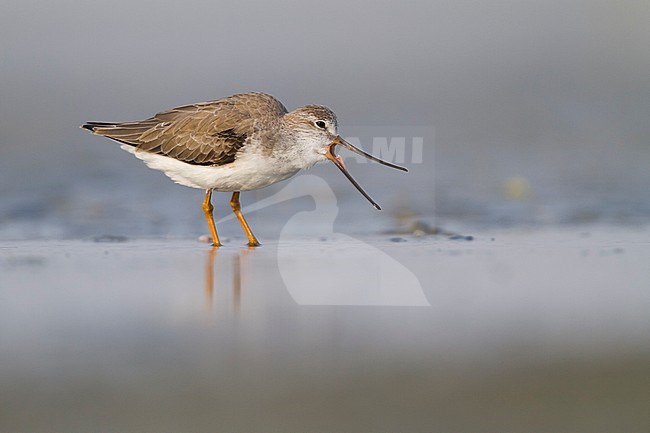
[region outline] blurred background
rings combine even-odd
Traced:
[[[604,222],[627,224],[646,223],[650,214],[650,44],[650,5],[645,1],[343,2],[164,2],[134,1],[84,2],[71,0],[47,1],[2,1],[0,21],[0,232],[1,238],[76,237],[106,232],[130,236],[163,235],[193,236],[205,232],[198,203],[203,193],[175,185],[118,148],[117,144],[77,129],[86,120],[139,120],[167,108],[248,91],[265,91],[278,97],[290,110],[310,102],[330,106],[338,115],[343,136],[355,135],[357,128],[380,127],[377,134],[390,136],[393,125],[402,132],[410,127],[431,128],[436,136],[425,139],[423,164],[411,164],[408,178],[368,164],[353,167],[356,176],[389,212],[400,208],[443,224],[517,225]],[[368,214],[369,207],[333,168],[326,164],[312,170],[332,184],[349,217]],[[273,189],[243,195],[243,203],[270,193]],[[267,210],[265,220],[272,219],[274,210]]]

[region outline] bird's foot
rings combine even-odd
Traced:
[[[199,242],[205,243],[209,244],[214,247],[221,247],[222,243],[217,239],[216,243],[210,235],[200,235],[198,239]]]

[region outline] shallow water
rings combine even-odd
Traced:
[[[0,402],[2,431],[203,431],[217,427],[230,431],[430,431],[432,426],[444,430],[501,431],[505,430],[644,431],[650,424],[647,409],[650,369],[650,295],[647,289],[650,236],[649,230],[599,226],[586,229],[519,230],[474,232],[472,240],[437,236],[334,234],[315,238],[288,234],[257,249],[245,248],[241,237],[232,238],[218,251],[194,240],[98,238],[93,241],[6,241],[0,248]],[[399,283],[387,277],[400,275]]]

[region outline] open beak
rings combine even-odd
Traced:
[[[384,161],[369,154],[349,143],[339,136],[337,136],[330,144],[326,153],[325,156],[335,164],[348,179],[357,189],[377,210],[381,210],[380,206],[370,197],[348,172],[342,158],[335,153],[335,148],[337,145],[341,145],[349,150],[365,157],[371,160],[390,167],[407,172],[409,171],[406,168]]]

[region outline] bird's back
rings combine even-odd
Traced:
[[[81,126],[92,132],[135,147],[140,150],[171,157],[190,164],[218,166],[233,162],[238,151],[253,135],[260,126],[266,123],[271,124],[288,112],[282,103],[272,96],[264,93],[242,93],[217,100],[176,107],[159,113],[146,120],[130,122],[89,122]]]

